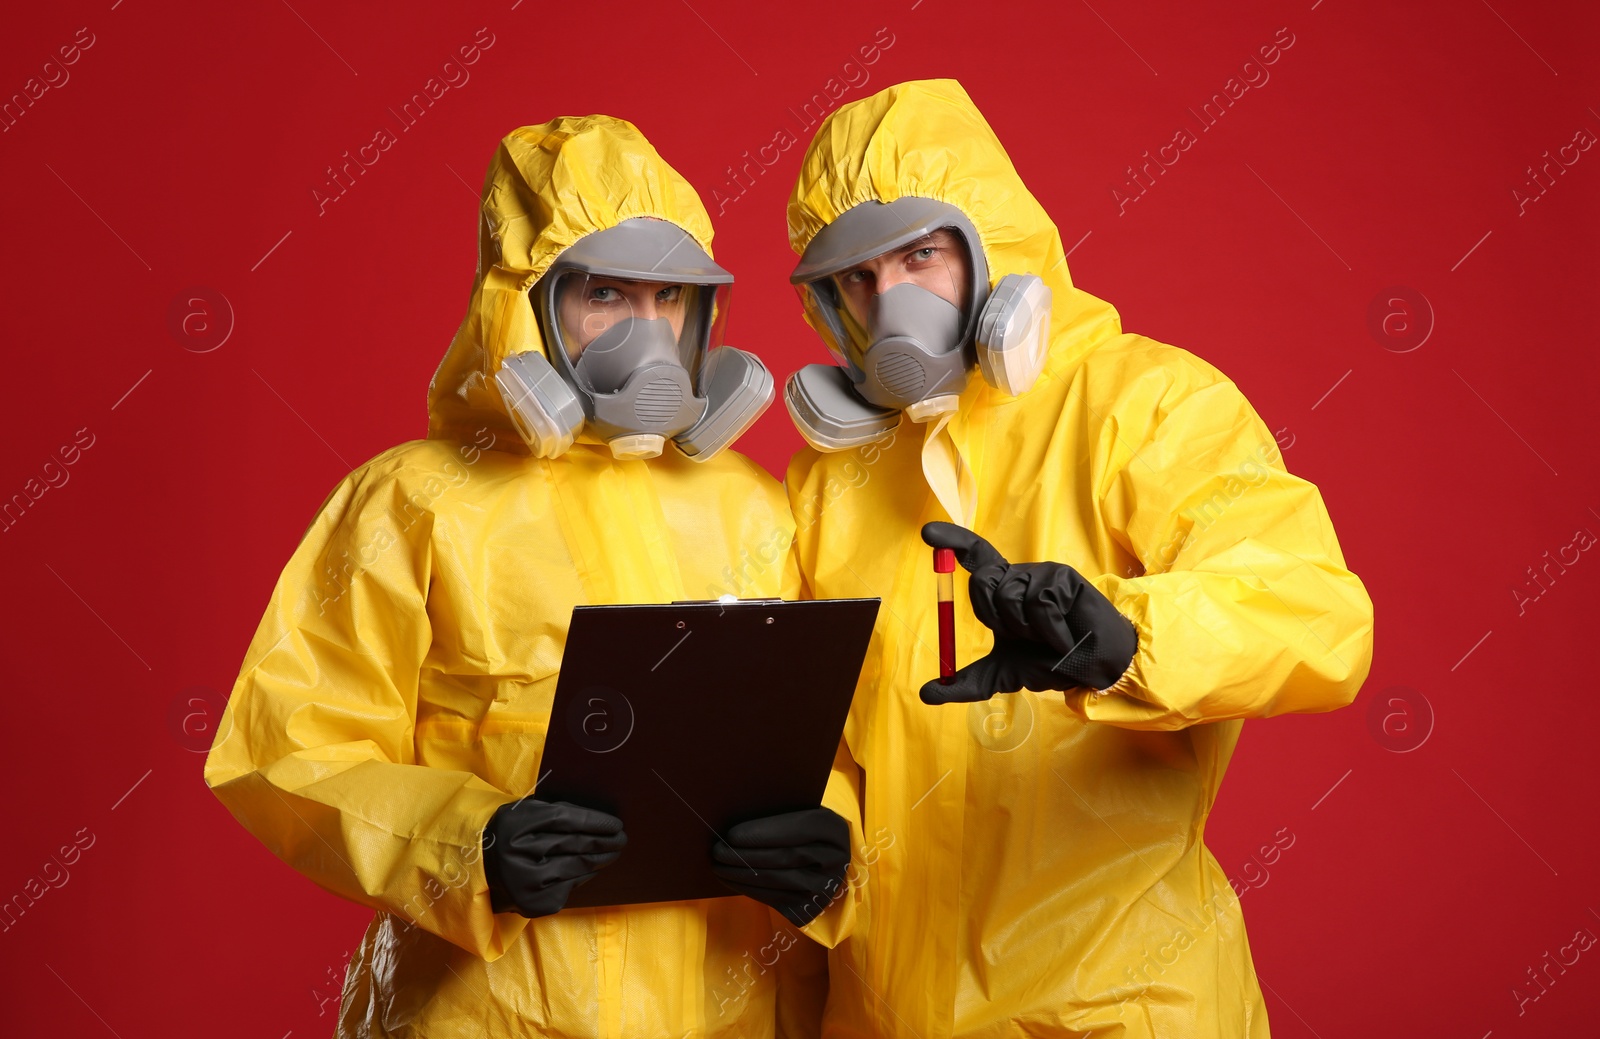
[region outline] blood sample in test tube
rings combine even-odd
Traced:
[[[934,552],[934,567],[937,582],[940,679],[942,684],[951,685],[956,668],[953,587],[953,572],[955,568],[955,556],[953,548],[935,547]]]

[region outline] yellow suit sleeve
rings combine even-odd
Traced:
[[[1137,421],[1118,422],[1124,453],[1103,479],[1099,499],[1104,523],[1143,564],[1143,575],[1101,575],[1091,580],[1138,629],[1138,648],[1130,668],[1108,690],[1070,692],[1067,704],[1085,719],[1139,729],[1175,729],[1202,722],[1334,709],[1352,701],[1371,667],[1373,606],[1360,580],[1347,569],[1322,497],[1314,485],[1287,472],[1270,432],[1231,381],[1219,380],[1160,403],[1140,443]]]
[[[323,888],[350,900],[399,916],[490,961],[503,954],[528,921],[518,915],[492,913],[482,861],[481,831],[497,807],[514,798],[467,772],[415,764],[414,735],[420,667],[432,641],[426,598],[432,557],[430,517],[410,508],[398,483],[357,470],[333,492],[288,564],[257,630],[205,766],[205,781],[236,818],[282,860]]]

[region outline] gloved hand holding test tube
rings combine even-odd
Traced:
[[[1102,593],[1070,565],[1054,562],[1010,563],[991,543],[969,529],[947,522],[930,522],[922,528],[923,539],[934,548],[940,632],[940,678],[926,682],[919,693],[925,703],[974,702],[1021,690],[1101,690],[1111,687],[1129,667],[1137,650],[1137,630]],[[968,590],[974,617],[994,632],[993,650],[958,671],[954,658],[953,562],[970,571]]]

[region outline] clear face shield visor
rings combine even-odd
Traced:
[[[976,315],[988,293],[987,269],[975,229],[959,208],[931,199],[908,197],[889,203],[867,202],[845,213],[816,236],[790,277],[835,361],[846,373],[859,397],[878,407],[909,410],[937,398],[940,407],[953,406],[951,398],[961,392],[973,361],[971,345]]]
[[[507,356],[494,378],[513,420],[536,457],[559,457],[580,437],[607,444],[617,460],[655,458],[670,440],[685,457],[702,462],[714,457],[750,427],[773,398],[773,378],[755,355],[722,344],[733,276],[715,263],[687,232],[667,221],[635,217],[584,237],[568,247],[532,288],[530,297],[546,348]]]
[[[977,229],[959,208],[934,199],[906,195],[891,202],[866,201],[841,214],[813,237],[791,277],[806,313],[820,333],[837,366],[807,365],[789,378],[784,399],[794,423],[808,442],[822,452],[851,449],[888,436],[903,416],[924,423],[956,409],[973,366],[991,386],[1012,397],[1028,391],[1043,368],[1049,346],[1051,293],[1039,275],[1019,272],[1004,275],[991,286],[987,261]]]
[[[964,301],[972,294],[967,282],[971,259],[964,240],[954,228],[937,229],[875,259],[888,267],[889,279],[865,266],[846,270],[795,287],[803,304],[821,317],[825,343],[835,363],[864,372],[869,351],[881,340],[905,330],[925,340],[933,339],[958,349],[966,328]],[[920,292],[893,294],[890,289],[912,285]]]
[[[584,394],[614,393],[628,377],[628,366],[674,363],[686,371],[695,390],[706,353],[720,345],[733,276],[713,262],[689,234],[670,222],[646,218],[634,218],[584,237],[567,249],[535,287],[536,306],[554,364]]]
[[[770,375],[755,357],[721,344],[733,276],[713,262],[689,234],[668,221],[636,217],[584,237],[566,249],[531,289],[531,300],[546,346],[544,353],[528,351],[508,357],[494,378],[529,447],[541,457],[557,457],[580,436],[609,445],[617,459],[654,458],[670,439],[690,458],[709,459],[744,431],[770,399]]]
[[[664,443],[696,425],[707,412],[705,377],[708,352],[720,346],[728,308],[729,284],[694,283],[683,279],[684,272],[666,272],[663,280],[621,277],[617,274],[563,268],[546,277],[541,299],[553,365],[576,391],[590,435],[611,444],[619,457],[646,456],[659,452]]]
[[[661,363],[683,368],[697,396],[706,355],[722,343],[731,289],[729,284],[695,284],[681,281],[630,279],[575,270],[559,271],[549,289],[548,313],[552,344],[579,387],[591,394],[615,393],[636,369]]]

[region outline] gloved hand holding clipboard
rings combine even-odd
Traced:
[[[547,731],[534,799],[589,808],[621,819],[628,839],[619,857],[571,893],[566,908],[620,905],[728,896],[733,893],[714,875],[712,850],[736,824],[818,807],[824,791],[881,601],[874,598],[806,601],[750,600],[654,605],[580,606],[574,610]]]

